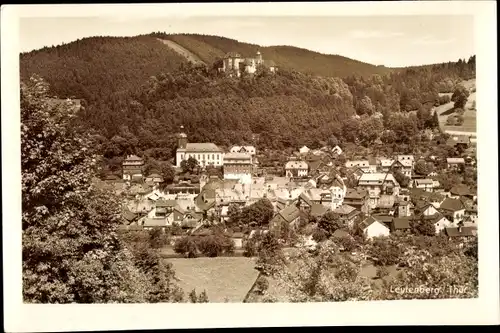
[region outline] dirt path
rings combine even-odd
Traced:
[[[186,49],[180,45],[172,41],[168,40],[160,39],[158,37],[158,40],[179,54],[184,57],[190,62],[196,65],[200,64],[202,65],[206,65],[198,56]]]

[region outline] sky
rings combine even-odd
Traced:
[[[121,16],[107,17],[40,17],[20,18],[20,47],[22,52],[63,43],[68,43],[80,38],[95,36],[133,36],[158,31],[170,33],[195,33],[221,36],[263,46],[280,45],[290,45],[327,54],[336,54],[376,65],[384,65],[390,67],[398,67],[455,61],[461,58],[468,58],[475,53],[474,46],[474,25],[473,16],[447,15],[401,16],[298,16],[294,17],[286,16],[196,16],[177,15],[145,19]]]

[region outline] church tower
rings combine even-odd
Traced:
[[[256,65],[261,65],[263,62],[262,57],[262,53],[261,55],[260,51],[257,51],[256,58]]]
[[[181,126],[181,130],[179,134],[178,135],[178,149],[186,149],[187,143],[187,136],[184,132],[184,128],[185,127]]]

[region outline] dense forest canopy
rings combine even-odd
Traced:
[[[451,93],[460,81],[475,77],[475,56],[465,60],[388,72],[382,75],[376,72],[338,76],[329,76],[329,60],[337,68],[345,67],[342,63],[327,59],[308,51],[290,47],[275,47],[275,53],[264,49],[263,55],[285,65],[274,75],[262,69],[254,77],[231,78],[219,73],[210,62],[231,49],[244,53],[251,53],[259,47],[215,36],[154,34],[150,36],[130,37],[95,37],[52,48],[46,48],[21,55],[21,78],[26,79],[35,72],[45,78],[51,87],[51,94],[61,98],[74,97],[82,100],[81,123],[102,144],[100,152],[108,158],[118,157],[128,153],[146,154],[165,160],[172,158],[176,147],[175,135],[182,124],[191,142],[213,142],[222,146],[237,144],[255,144],[260,149],[281,149],[306,145],[316,148],[334,136],[342,142],[351,142],[367,146],[379,139],[388,144],[414,143],[422,129],[435,127],[437,123],[431,113],[431,108],[439,102],[439,93]],[[208,65],[195,67],[156,39],[160,37],[169,38],[196,53]],[[309,74],[301,69],[308,68],[316,72],[316,63],[325,65],[325,72],[320,75]],[[360,68],[368,64],[359,63]],[[349,59],[350,64],[358,63]],[[352,73],[363,71],[348,70]]]

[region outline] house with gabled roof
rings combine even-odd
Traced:
[[[435,182],[431,179],[427,179],[423,178],[425,179],[416,179],[415,178],[413,187],[416,188],[422,189],[426,191],[432,191],[434,188]]]
[[[464,219],[465,215],[465,208],[461,200],[450,198],[446,198],[441,204],[439,210],[441,213],[456,225]]]
[[[369,212],[368,200],[369,198],[368,193],[366,190],[358,188],[354,189],[355,188],[347,188],[343,203],[353,207],[365,214]]]
[[[450,192],[450,197],[455,198],[457,199],[461,197],[469,196],[471,195],[471,191],[469,187],[467,185],[463,184],[457,184],[452,187],[449,192]]]
[[[230,148],[230,152],[235,153],[244,153],[249,154],[253,157],[256,153],[256,148],[253,146],[247,145],[249,146],[233,146]]]
[[[283,226],[283,225],[287,225],[289,227],[294,227],[298,224],[301,217],[306,217],[306,214],[300,210],[297,206],[292,204],[279,211],[271,220],[269,223],[269,230],[272,230],[274,232],[279,232]]]
[[[390,232],[389,228],[385,223],[381,222],[373,217],[369,216],[364,220],[359,225],[363,233],[367,239],[372,239],[376,237],[382,237],[389,236]]]
[[[286,177],[303,177],[307,176],[308,172],[308,167],[309,169],[307,162],[300,160],[291,160],[293,161],[288,161],[285,165],[285,171]]]

